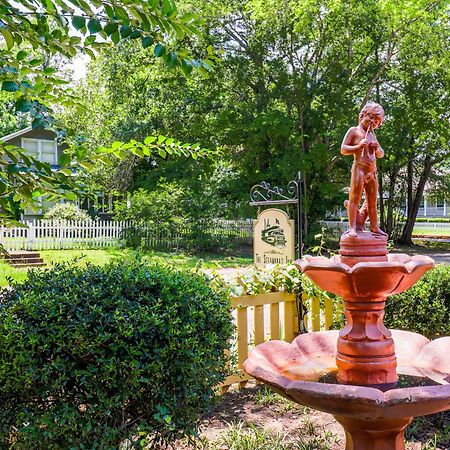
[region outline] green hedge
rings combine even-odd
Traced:
[[[417,222],[422,223],[448,223],[450,222],[450,218],[428,218],[424,217],[422,218],[416,218],[416,224]]]
[[[386,305],[386,310],[385,323],[390,328],[400,329],[412,331],[420,333],[430,338],[434,338],[441,335],[450,335],[450,266],[444,265],[438,265],[435,269],[430,271],[409,290],[401,294],[389,298]]]
[[[161,266],[148,266],[135,262],[110,264],[104,267],[90,265],[84,269],[64,264],[44,271],[31,271],[27,282],[0,293],[0,448],[47,449],[100,449],[117,448],[127,438],[129,445],[162,444],[183,436],[196,434],[197,420],[212,404],[214,387],[226,376],[224,352],[232,333],[228,295],[212,291],[205,277],[189,272],[181,272]]]

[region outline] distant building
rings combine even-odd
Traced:
[[[33,129],[29,127],[6,136],[0,137],[0,141],[19,147],[27,151],[31,155],[43,162],[48,162],[53,168],[58,168],[58,160],[63,151],[67,147],[64,145],[58,145],[56,135],[53,131],[40,128]]]
[[[419,218],[446,218],[450,219],[450,199],[446,199],[445,197],[437,198],[425,192],[420,205],[417,216]],[[347,211],[343,208],[339,208],[328,214],[329,217],[336,218],[342,218],[347,219]],[[407,204],[405,200],[401,208],[405,217],[407,214]],[[387,201],[387,197],[385,197],[385,201]]]
[[[54,170],[60,168],[58,162],[61,155],[68,145],[58,143],[56,133],[50,130],[29,127],[13,133],[0,137],[0,141],[22,148],[29,154],[42,162],[49,163]],[[109,196],[99,195],[97,199],[81,199],[77,202],[81,209],[84,209],[99,215],[103,218],[108,217],[112,211],[112,198]],[[56,203],[42,200],[38,203],[39,208],[35,209],[27,208],[22,215],[23,219],[30,219],[39,218]]]
[[[418,213],[418,217],[443,218],[450,218],[450,213],[449,202],[445,198],[437,199],[424,194]],[[406,205],[404,209],[406,215]]]

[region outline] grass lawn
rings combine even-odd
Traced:
[[[232,267],[247,266],[252,264],[252,258],[212,255],[188,255],[181,253],[171,253],[151,251],[147,252],[139,252],[129,249],[105,248],[106,249],[83,250],[44,250],[39,252],[49,267],[61,262],[72,261],[78,265],[83,266],[89,263],[99,265],[103,265],[111,261],[134,258],[141,255],[145,261],[170,264],[180,268],[189,268],[200,267],[208,269],[216,269],[226,267]],[[0,286],[3,287],[9,285],[11,279],[20,282],[24,281],[27,277],[27,273],[28,269],[16,269],[0,260]]]
[[[450,227],[440,228],[429,228],[421,227],[420,224],[415,226],[413,231],[413,235],[440,236],[446,236],[450,237]]]

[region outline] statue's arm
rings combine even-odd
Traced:
[[[382,158],[384,155],[384,151],[377,141],[378,145],[377,150],[375,152],[375,156],[378,158]]]
[[[350,128],[344,137],[341,147],[341,154],[344,155],[349,155],[353,154],[359,150],[360,149],[360,145],[358,144],[356,145],[352,145],[352,144],[354,140],[354,128]]]

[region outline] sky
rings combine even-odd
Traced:
[[[86,77],[87,71],[87,67],[90,61],[90,57],[85,54],[80,54],[71,60],[71,62],[68,66],[69,69],[73,70],[73,81],[77,81]]]

